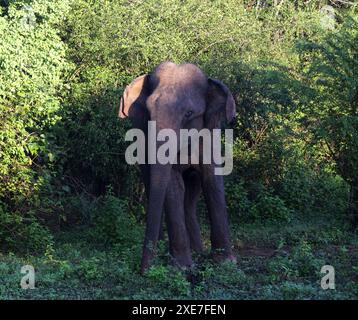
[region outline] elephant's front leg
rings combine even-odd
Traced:
[[[201,183],[200,174],[197,172],[189,171],[184,173],[183,177],[185,185],[185,196],[184,203],[185,213],[185,217],[187,229],[189,236],[190,242],[190,246],[193,251],[199,252],[203,252],[203,244],[201,238],[200,228],[198,219],[197,214],[197,203],[199,199],[201,191]]]
[[[182,174],[176,170],[172,168],[171,179],[167,191],[165,201],[165,209],[169,240],[170,253],[174,259],[175,263],[182,267],[190,267],[193,263],[190,248],[190,242],[185,222],[184,201],[184,195],[185,189]]]
[[[147,200],[149,200],[150,188],[150,166],[147,164],[141,164],[139,167],[141,172],[142,178],[143,183],[144,183]],[[163,222],[164,218],[164,214],[162,214],[160,222],[160,227],[158,240],[162,240],[164,239]]]
[[[234,261],[236,260],[232,253],[231,246],[227,212],[225,198],[223,177],[214,174],[214,167],[211,165],[202,165],[202,185],[211,225],[211,241],[214,260],[223,260],[228,259]]]

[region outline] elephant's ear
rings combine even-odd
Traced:
[[[229,89],[220,81],[213,79],[209,78],[208,81],[207,106],[205,117],[205,123],[207,128],[211,129],[216,128],[220,128],[221,121],[225,121],[228,123],[232,122],[236,115],[236,106],[235,101]]]
[[[148,75],[142,75],[133,80],[125,89],[120,101],[119,113],[119,117],[123,118],[128,117],[133,118],[140,114],[144,112],[146,100],[149,92],[148,87]]]

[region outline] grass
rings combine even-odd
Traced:
[[[48,247],[44,255],[17,255],[12,253],[0,254],[0,299],[358,299],[358,241],[356,232],[341,222],[318,219],[310,219],[305,221],[294,221],[283,224],[242,224],[232,223],[232,235],[234,247],[238,258],[238,264],[226,263],[218,265],[212,262],[207,251],[199,255],[195,255],[196,267],[189,271],[181,271],[170,266],[165,243],[160,244],[159,253],[154,265],[145,276],[139,276],[139,267],[141,251],[141,241],[140,236],[133,244],[117,243],[105,246],[95,242],[90,229],[76,229],[58,234],[53,245]],[[23,276],[20,272],[21,266],[26,264],[34,265],[36,273],[36,288],[32,290],[21,289],[20,281]],[[324,274],[320,273],[321,267],[328,264],[335,268],[335,290],[323,290],[319,284]],[[206,245],[208,243],[208,229],[204,228],[203,232]]]

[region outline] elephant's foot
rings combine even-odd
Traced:
[[[171,255],[172,259],[172,264],[177,267],[178,267],[183,270],[185,270],[191,268],[194,264],[192,258],[190,254],[187,254],[183,255]]]
[[[141,269],[140,271],[142,275],[150,268],[152,260],[154,259],[155,255],[155,250],[153,249],[144,248],[142,256],[141,265]]]
[[[201,241],[199,242],[191,242],[190,246],[192,251],[198,253],[202,253],[204,251],[204,247]]]
[[[144,259],[144,256],[142,259],[140,272],[142,276],[143,275],[144,275],[147,270],[148,270],[150,266],[150,262],[149,259]]]
[[[236,264],[237,262],[237,261],[236,257],[232,254],[231,250],[217,249],[216,249],[212,251],[211,255],[213,260],[218,263],[226,262],[228,261]]]

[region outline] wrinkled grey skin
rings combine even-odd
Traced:
[[[190,250],[201,251],[203,247],[196,212],[196,207],[199,195],[203,191],[211,224],[211,240],[213,256],[217,260],[229,259],[235,261],[231,248],[224,190],[223,177],[214,174],[214,164],[184,165],[175,165],[148,164],[140,166],[148,198],[147,219],[141,267],[142,274],[150,265],[150,261],[153,257],[161,226],[161,217],[164,208],[169,238],[169,250],[176,264],[182,267],[190,267],[193,263]],[[159,65],[149,74],[138,77],[126,87],[120,105],[119,116],[123,118],[128,116],[131,120],[134,128],[138,128],[147,133],[147,121],[156,120],[157,131],[167,128],[173,129],[178,135],[181,128],[211,129],[219,128],[222,120],[229,122],[236,116],[235,103],[231,93],[225,85],[219,81],[208,78],[199,68],[192,64],[185,64],[177,65],[171,62],[164,62]]]

